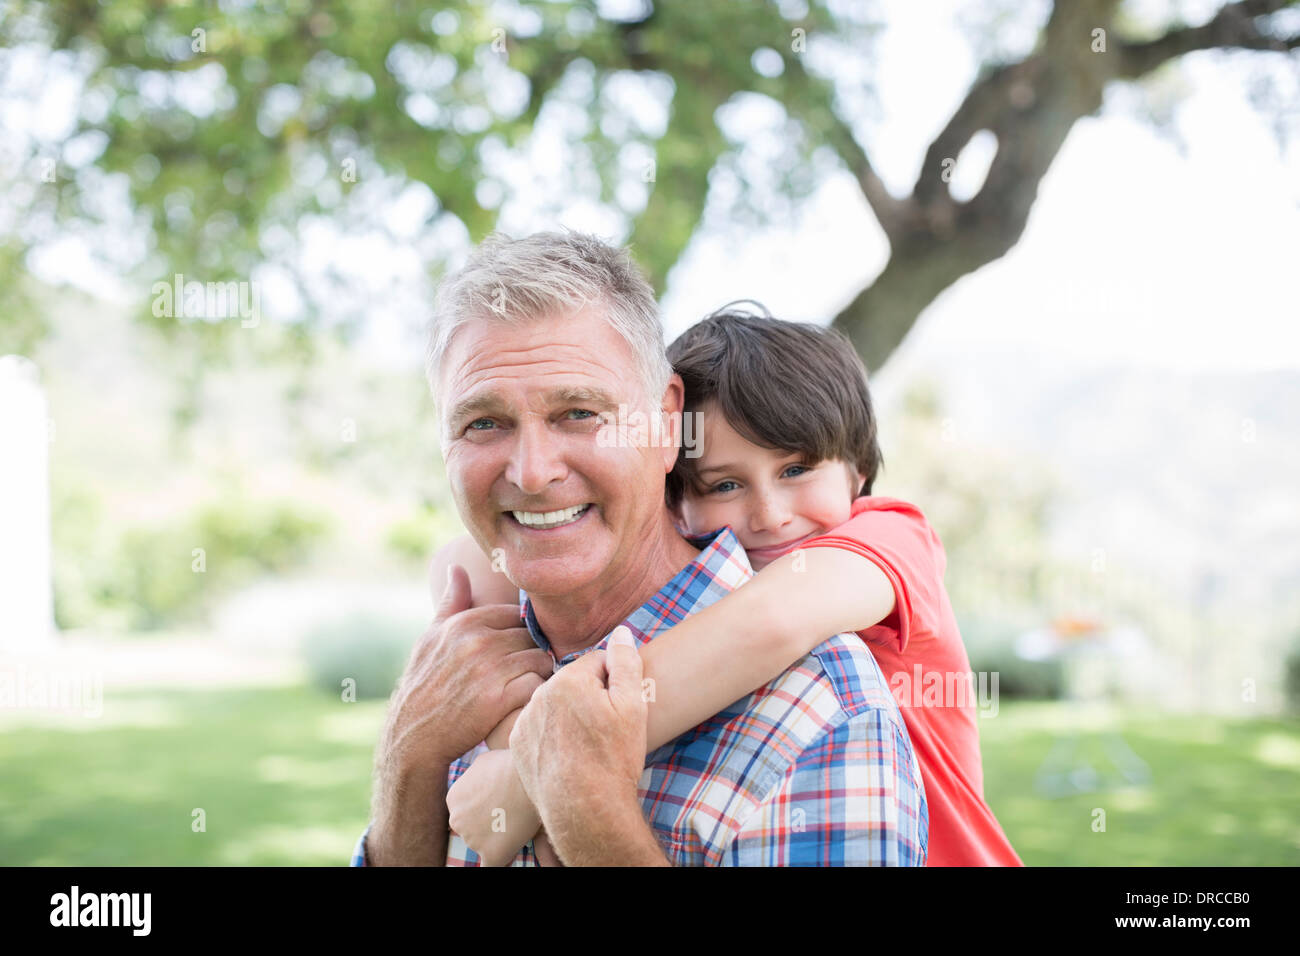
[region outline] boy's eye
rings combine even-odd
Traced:
[[[737,483],[731,480],[724,480],[710,489],[711,493],[722,494],[734,490],[734,487],[738,487]]]
[[[793,477],[803,473],[809,470],[806,465],[796,464],[787,467],[783,472],[783,477]]]

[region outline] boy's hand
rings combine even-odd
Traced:
[[[534,694],[511,733],[511,753],[524,787],[536,803],[558,856],[567,866],[626,864],[630,861],[658,864],[668,862],[645,820],[638,794],[638,783],[645,767],[647,704],[642,692],[642,662],[630,629],[621,626],[614,631],[605,650],[592,652],[583,658],[599,654],[600,669],[567,665]]]
[[[468,770],[450,787],[446,797],[449,814],[449,826],[479,855],[483,866],[505,866],[510,864],[518,852],[540,829],[541,820],[518,779],[510,752],[506,750],[492,750],[479,755]]]

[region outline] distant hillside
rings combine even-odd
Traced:
[[[942,396],[942,413],[966,445],[1014,451],[1028,462],[1048,462],[1060,481],[1062,493],[1054,499],[1049,531],[1053,551],[1083,566],[1099,548],[1120,584],[1173,599],[1188,648],[1204,658],[1212,645],[1231,641],[1253,647],[1212,665],[1247,674],[1276,669],[1282,651],[1300,636],[1300,370],[1218,373],[1130,367],[1090,368],[1043,356],[1003,354],[920,359],[884,370],[877,383],[887,464],[890,420],[904,390],[917,381],[932,380]]]

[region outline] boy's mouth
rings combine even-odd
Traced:
[[[755,555],[765,559],[774,559],[790,549],[805,541],[820,535],[822,531],[813,531],[798,538],[792,539],[786,542],[762,547],[746,547],[746,554]]]

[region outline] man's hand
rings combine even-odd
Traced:
[[[564,865],[641,864],[665,865],[667,861],[643,818],[636,790],[645,762],[647,707],[641,692],[642,663],[630,632],[622,626],[613,633],[606,652],[594,651],[555,674],[534,696],[517,721],[510,737],[510,750],[524,788],[538,810],[555,851]]]
[[[544,828],[543,828],[533,837],[535,854],[539,867],[564,867],[563,863],[559,858],[551,844]]]
[[[519,620],[518,605],[471,606],[469,579],[462,567],[449,568],[448,585],[431,626],[416,644],[392,698],[376,761],[375,822],[366,843],[371,864],[402,863],[442,864],[446,856],[446,775],[449,764],[479,743],[507,714],[524,705],[553,669],[551,656],[537,647]]]
[[[509,864],[524,845],[538,833],[541,820],[518,779],[511,756],[507,750],[492,750],[479,755],[471,766],[451,787],[447,794],[450,827],[478,854],[483,866],[504,866]]]

